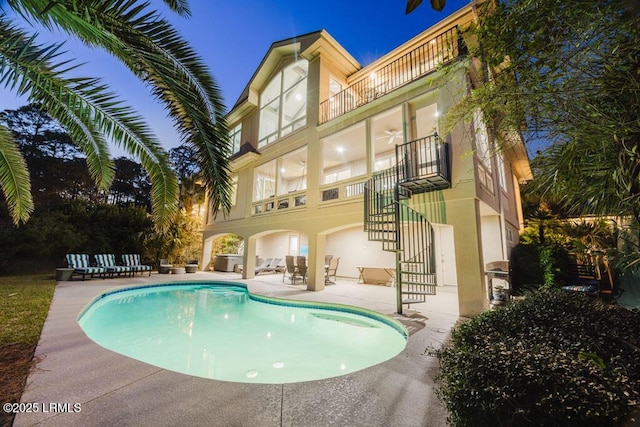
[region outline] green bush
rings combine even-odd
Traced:
[[[563,285],[567,284],[568,278],[569,255],[565,248],[558,243],[550,242],[552,243],[541,244],[533,242],[534,243],[521,243],[514,247],[511,253],[511,276],[513,288],[516,294],[521,294],[524,292],[536,289],[542,286],[549,288],[558,288]]]
[[[540,258],[540,265],[543,269],[544,285],[545,287],[550,288],[559,287],[567,284],[569,277],[568,271],[569,263],[569,256],[567,252],[560,244],[548,243],[549,244],[542,245],[539,250]]]
[[[133,206],[117,206],[105,204],[95,204],[84,201],[62,201],[58,205],[36,211],[28,222],[17,227],[11,223],[4,206],[0,202],[0,275],[17,271],[49,271],[64,264],[66,253],[74,252],[85,253],[113,253],[117,255],[127,252],[144,253],[144,236],[153,232],[153,225],[144,207]]]
[[[520,293],[532,285],[536,285],[536,288],[544,283],[544,272],[540,264],[539,244],[531,243],[520,243],[512,249],[510,258],[511,278],[511,284],[515,293]]]
[[[518,426],[522,425],[545,426],[616,426],[640,400],[640,313],[615,306],[606,306],[588,297],[554,290],[542,290],[529,295],[523,300],[514,302],[501,309],[483,313],[462,324],[452,332],[451,340],[441,349],[434,352],[441,364],[437,392],[449,410],[451,424],[458,426]]]

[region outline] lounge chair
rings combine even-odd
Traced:
[[[110,275],[110,278],[113,278],[115,274],[119,275],[125,273],[132,274],[133,271],[131,267],[128,266],[116,265],[115,256],[114,254],[95,254],[94,257],[96,261],[96,265],[99,267],[105,268],[107,273]]]
[[[103,267],[91,266],[89,262],[89,254],[66,254],[67,263],[69,267],[74,269],[74,274],[82,274],[82,280],[85,280],[86,275],[90,275],[91,278],[96,274],[100,274],[104,278],[106,274],[107,270]]]
[[[122,256],[123,264],[131,268],[132,269],[132,273],[134,276],[136,272],[140,272],[142,275],[145,271],[149,271],[149,277],[151,274],[152,266],[146,265],[141,264],[140,254],[123,254]]]
[[[269,267],[273,260],[273,258],[267,258],[258,266],[255,267],[255,274],[260,274],[258,273],[262,272],[266,271]]]
[[[274,258],[273,262],[269,265],[273,268],[274,272],[279,273],[284,271],[284,267],[282,264],[282,258]]]

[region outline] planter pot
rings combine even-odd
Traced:
[[[196,273],[198,266],[196,265],[186,265],[185,268],[186,273]]]
[[[67,281],[71,280],[74,270],[73,268],[57,268],[56,271],[56,281]]]
[[[172,268],[171,269],[171,273],[174,274],[185,274],[185,268],[183,267],[174,267]]]

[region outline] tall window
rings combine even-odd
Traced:
[[[254,194],[253,201],[263,200],[275,196],[276,180],[276,169],[277,171],[276,159],[260,166],[255,169]]]
[[[474,113],[473,124],[475,141],[476,155],[478,159],[478,177],[481,184],[488,190],[493,193],[494,187],[492,172],[491,159],[492,154],[490,150],[489,139],[488,133],[480,112],[479,110]]]
[[[304,190],[306,189],[307,181],[307,148],[303,147],[264,164],[256,168],[254,172],[254,186],[253,201],[259,201],[267,199],[277,195],[279,196]]]
[[[504,153],[503,154],[496,145],[495,149],[497,156],[498,177],[500,186],[502,190],[507,191],[507,186],[505,166]]]
[[[490,172],[491,170],[491,156],[489,142],[488,133],[480,112],[476,110],[473,121],[475,134],[476,150],[476,155],[483,166]]]
[[[282,195],[294,192],[305,190],[307,183],[307,148],[305,147],[287,154],[278,159],[278,171],[277,194]]]
[[[300,60],[286,67],[274,76],[264,89],[260,98],[260,117],[258,146],[262,147],[306,125],[307,85],[308,61]]]
[[[362,123],[353,126],[337,134],[327,137],[322,140],[322,160],[323,184],[328,184],[367,174],[366,145],[366,133],[364,124]]]
[[[242,128],[241,123],[231,129],[230,134],[230,138],[232,145],[232,154],[239,152],[241,144],[241,132]]]
[[[231,204],[232,206],[236,206],[237,200],[238,178],[237,176],[233,176],[232,178],[231,176],[231,191],[230,198]]]
[[[402,112],[401,108],[395,108],[376,115],[371,121],[371,138],[374,150],[373,149],[374,157],[373,170],[376,171],[386,170],[394,165],[396,161],[395,154],[395,149],[396,145],[404,143],[404,138],[402,116]]]

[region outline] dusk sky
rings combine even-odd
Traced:
[[[233,105],[273,42],[322,29],[326,30],[353,56],[364,66],[393,49],[470,2],[469,0],[448,0],[443,12],[434,11],[427,0],[409,16],[404,14],[405,0],[385,1],[361,1],[327,0],[316,2],[281,0],[237,0],[233,1],[211,0],[191,0],[192,18],[186,19],[168,12],[165,15],[203,58],[221,89],[227,108]],[[136,80],[127,69],[103,52],[89,50],[75,40],[67,40],[64,45],[69,55],[85,64],[74,74],[85,76],[102,77],[120,97],[142,114],[153,129],[161,142],[168,149],[179,145],[178,139],[160,104],[153,100],[147,88]],[[24,99],[18,99],[11,93],[0,87],[0,110],[16,108],[26,103]],[[63,41],[64,37],[40,29],[40,42]],[[151,1],[152,6],[165,11],[162,1]],[[124,153],[113,146],[112,152],[115,157]],[[17,16],[16,21],[25,27],[24,21]]]

